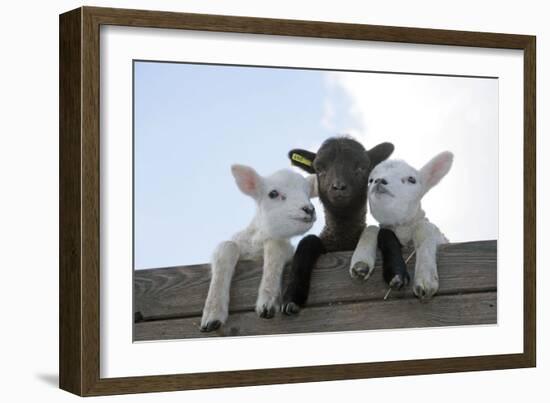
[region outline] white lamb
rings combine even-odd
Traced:
[[[402,160],[388,160],[381,163],[374,168],[369,177],[368,200],[371,213],[379,223],[381,228],[386,228],[392,230],[401,244],[405,245],[412,241],[416,254],[416,260],[413,290],[416,296],[423,299],[432,297],[439,290],[439,282],[436,261],[437,245],[449,242],[438,227],[429,221],[421,207],[421,200],[425,194],[441,180],[450,170],[453,159],[453,154],[449,152],[442,152],[436,156],[418,171]],[[368,267],[364,272],[367,279],[372,271],[376,257],[376,238],[373,231],[373,227],[368,227],[364,231],[353,255],[351,264],[352,274],[358,273],[353,267]],[[403,277],[398,279],[399,287],[405,282]],[[393,286],[390,276],[387,281]]]
[[[227,320],[231,280],[238,260],[263,260],[263,272],[256,304],[256,313],[263,318],[272,318],[279,307],[283,269],[292,258],[294,249],[289,240],[291,237],[305,233],[311,228],[316,218],[314,207],[309,198],[316,196],[316,183],[315,176],[305,177],[286,168],[266,177],[259,176],[254,169],[241,165],[234,165],[230,168],[240,190],[255,200],[257,205],[256,214],[247,228],[235,234],[230,241],[221,242],[215,250],[211,264],[212,275],[201,323],[201,331],[211,331],[220,327]]]

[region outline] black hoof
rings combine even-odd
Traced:
[[[397,274],[393,277],[389,283],[389,287],[395,290],[399,290],[404,286],[408,285],[410,281],[410,278],[407,272],[403,273],[405,274]]]
[[[271,306],[272,307],[268,307],[264,305],[261,310],[259,314],[260,317],[266,319],[270,319],[274,317],[275,315],[275,307]]]
[[[402,262],[393,262],[393,264],[385,264],[384,266],[383,277],[386,283],[393,289],[397,290],[410,283],[410,277],[407,271],[406,265]]]
[[[288,316],[292,316],[297,314],[300,312],[300,308],[296,303],[292,302],[288,302],[288,303],[283,304],[281,309],[284,314]]]
[[[202,326],[201,325],[200,331],[203,332],[210,332],[216,330],[220,328],[222,324],[221,321],[217,320],[213,320],[215,321],[208,322],[206,325]]]

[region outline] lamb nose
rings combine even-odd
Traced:
[[[333,189],[336,190],[345,190],[347,188],[346,184],[342,183],[333,183],[332,186]]]
[[[313,206],[311,204],[310,206],[306,206],[302,207],[302,210],[307,214],[311,216],[314,214],[315,210]]]
[[[375,184],[381,183],[382,185],[386,185],[389,183],[384,179],[383,178],[381,179],[379,178],[375,180]]]

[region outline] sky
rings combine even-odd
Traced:
[[[454,164],[448,176],[423,199],[423,206],[429,216],[453,242],[498,238],[498,79],[493,79],[311,70],[135,61],[134,66],[134,246],[135,268],[140,269],[207,263],[216,245],[248,225],[256,210],[253,200],[239,191],[230,172],[231,164],[238,163],[253,166],[262,176],[290,166],[287,154],[291,148],[304,148],[315,151],[326,138],[340,134],[350,134],[369,148],[383,141],[392,141],[396,148],[392,158],[402,158],[418,169],[437,153],[448,149],[455,154]],[[309,233],[319,233],[324,223],[322,208],[316,200],[318,220]],[[367,223],[376,223],[370,214]]]

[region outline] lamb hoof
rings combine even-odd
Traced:
[[[220,328],[222,324],[222,322],[218,320],[215,320],[208,322],[204,325],[200,327],[200,331],[203,332],[210,332],[216,330]]]
[[[406,272],[404,275],[398,274],[393,277],[389,283],[389,287],[392,289],[396,290],[400,290],[403,286],[405,286],[409,283],[410,279],[409,275]]]
[[[367,263],[361,261],[357,261],[353,266],[350,272],[353,279],[354,278],[359,278],[364,280],[365,282],[369,278],[372,272],[372,270]]]
[[[415,295],[422,301],[426,301],[430,299],[435,295],[436,291],[437,290],[433,290],[427,289],[421,286],[415,286],[413,290]]]
[[[429,282],[415,282],[413,289],[414,294],[422,301],[426,301],[432,298],[438,291],[439,285],[437,279]]]
[[[284,314],[288,316],[292,316],[298,314],[300,311],[300,306],[293,302],[289,302],[284,304],[283,304],[281,309]]]
[[[257,312],[260,318],[269,319],[273,318],[275,316],[275,312],[276,310],[274,306],[271,306],[263,305]]]

